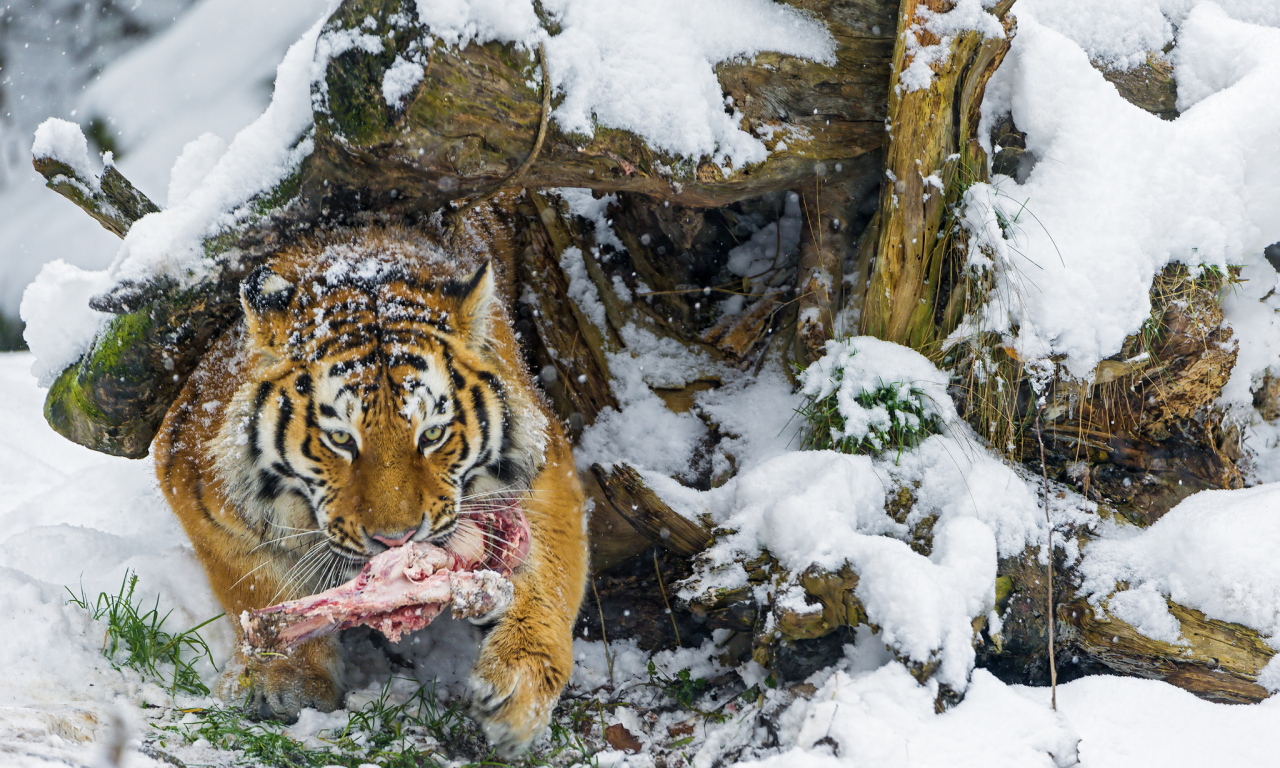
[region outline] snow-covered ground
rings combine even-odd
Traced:
[[[68,601],[69,593],[116,592],[127,570],[139,574],[139,596],[173,612],[169,627],[182,630],[220,613],[199,564],[155,486],[151,461],[129,461],[90,452],[53,434],[41,417],[43,394],[30,372],[30,353],[0,354],[0,433],[11,436],[0,443],[0,647],[0,761],[5,766],[94,765],[111,742],[119,718],[136,744],[182,716],[169,708],[208,703],[181,695],[176,702],[162,686],[131,671],[116,670],[101,656],[105,626]],[[798,766],[1065,766],[1076,758],[1087,768],[1201,768],[1205,765],[1265,765],[1271,758],[1273,729],[1280,729],[1280,702],[1240,706],[1211,704],[1161,682],[1106,677],[1086,678],[1059,687],[1057,714],[1048,707],[1048,690],[1005,685],[982,670],[975,671],[962,705],[935,716],[932,690],[918,685],[885,649],[881,639],[862,628],[837,667],[813,675],[803,695],[765,689],[763,709],[776,719],[778,741],[770,756],[741,765]],[[743,706],[724,724],[701,725],[685,751],[696,766],[709,766],[724,752],[762,741],[754,706]],[[456,683],[467,670],[468,628],[446,622],[423,633],[432,652],[418,654],[422,680],[438,673],[445,683]],[[614,688],[631,691],[619,698],[645,705],[646,656],[624,641],[612,643]],[[571,695],[584,696],[609,680],[603,642],[579,640]],[[651,724],[620,708],[607,713],[609,723],[622,722],[646,743],[664,746],[674,741],[665,727],[685,721],[692,713],[670,714]],[[659,669],[712,677],[714,648],[658,654]],[[193,764],[229,764],[235,755],[169,739],[166,749]],[[202,630],[221,669],[231,653],[231,627],[224,618]],[[345,712],[308,719],[292,732],[300,739],[345,723]],[[599,754],[599,765],[653,766],[651,758],[609,751]],[[386,676],[374,670],[352,706],[374,699]],[[160,768],[167,763],[131,751],[124,766]],[[748,665],[740,673],[753,685],[762,673]],[[203,668],[211,684],[217,675]]]
[[[795,765],[1182,766],[1268,764],[1280,703],[1230,706],[1209,704],[1163,683],[1103,676],[1062,685],[1055,714],[1045,690],[1006,685],[973,665],[970,622],[982,616],[993,626],[995,558],[1046,544],[1048,528],[1033,480],[993,457],[943,403],[945,377],[916,354],[863,339],[837,346],[817,371],[844,370],[838,391],[811,374],[810,394],[837,391],[855,439],[889,416],[855,404],[853,386],[894,380],[921,388],[945,430],[914,449],[880,458],[795,450],[797,394],[770,365],[757,376],[715,369],[724,387],[697,395],[697,408],[729,435],[707,460],[738,476],[705,493],[677,484],[708,430],[701,418],[669,411],[650,386],[680,386],[712,364],[631,325],[621,332],[628,349],[608,357],[621,409],[602,414],[580,441],[579,463],[627,460],[676,508],[730,528],[685,590],[745,584],[745,571],[719,565],[764,547],[791,569],[852,559],[861,577],[858,594],[880,633],[861,628],[839,662],[798,686],[771,689],[755,664],[724,670],[713,645],[653,656],[659,675],[736,676],[759,696],[731,704],[727,719],[683,730],[688,712],[651,711],[662,696],[649,687],[648,656],[629,643],[579,640],[571,699],[609,698],[599,716],[623,725],[647,747],[640,755],[602,752],[598,764],[650,768],[653,750],[678,741],[689,764]],[[1022,183],[1000,177],[969,192],[970,219],[999,282],[991,303],[974,322],[1000,332],[1029,360],[1055,358],[1079,376],[1116,351],[1147,315],[1150,278],[1168,262],[1239,268],[1245,281],[1225,301],[1240,357],[1219,405],[1244,427],[1257,487],[1195,495],[1143,532],[1112,527],[1095,518],[1093,505],[1066,491],[1051,511],[1056,524],[1094,525],[1107,537],[1077,557],[1091,598],[1153,637],[1178,640],[1164,596],[1275,638],[1280,629],[1280,572],[1270,555],[1280,543],[1280,429],[1261,420],[1249,391],[1268,370],[1280,372],[1277,275],[1262,249],[1280,239],[1280,15],[1274,0],[1018,0],[1018,36],[988,91],[986,117],[1010,111],[1039,162]],[[319,37],[327,1],[202,0],[161,34],[112,65],[59,118],[101,114],[117,134],[121,170],[168,211],[137,226],[124,246],[29,174],[18,173],[0,193],[0,309],[12,313],[28,281],[53,257],[102,273],[55,267],[28,296],[34,355],[0,355],[0,521],[0,764],[94,764],[122,731],[143,740],[202,700],[178,697],[135,672],[116,670],[102,655],[104,629],[67,598],[116,591],[127,571],[138,574],[140,597],[171,610],[170,629],[193,627],[220,611],[184,536],[154,487],[151,465],[95,454],[62,440],[45,425],[34,367],[48,376],[74,357],[93,332],[92,314],[68,312],[68,298],[134,269],[159,269],[308,147],[293,144],[310,124],[312,50],[378,42]],[[763,0],[655,1],[649,14],[611,0],[543,0],[564,22],[554,37],[535,29],[528,0],[418,0],[419,15],[441,39],[545,42],[565,100],[554,117],[564,125],[629,127],[672,151],[706,152],[736,165],[762,151],[707,84],[715,62],[769,48],[823,60],[831,44],[818,22]],[[1181,117],[1166,123],[1122,100],[1089,61],[1130,67],[1171,43]],[[445,621],[417,638],[420,679],[436,673],[454,693],[468,665],[470,629]],[[800,219],[795,210],[731,255],[730,270],[750,276],[778,242],[793,245]],[[574,300],[599,323],[605,316],[581,262],[595,255],[570,248],[561,258]],[[372,698],[386,679],[386,662],[366,659],[355,667],[353,708]],[[602,200],[563,190],[572,209],[597,223],[597,240],[614,243]],[[916,482],[916,508],[905,524],[885,514],[885,491]],[[236,755],[170,739],[167,748],[190,764],[227,764]],[[203,629],[219,669],[230,658],[231,628],[224,618]],[[927,515],[935,517],[930,557],[906,546],[907,528]],[[306,716],[291,734],[305,740],[346,722],[343,713]],[[942,661],[936,681],[920,686],[886,648],[919,662]],[[965,693],[963,702],[940,716],[933,711],[938,679]],[[383,85],[391,103],[418,64],[401,60]],[[794,584],[758,587],[781,606],[795,601]],[[157,759],[129,751],[126,766],[163,765]],[[994,226],[994,210],[1019,223],[1007,235]],[[1280,664],[1260,681],[1280,689]],[[714,40],[687,32],[716,26]]]

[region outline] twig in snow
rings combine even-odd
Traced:
[[[1054,585],[1054,559],[1052,535],[1053,527],[1050,515],[1050,492],[1047,474],[1047,465],[1041,427],[1041,416],[1044,406],[1042,405],[1036,410],[1036,431],[1040,453],[1044,491],[1044,500],[1046,521],[1048,525],[1048,610],[1047,614],[1048,630],[1048,650],[1051,685],[1051,707],[1056,711],[1056,681],[1055,640]]]
[[[602,638],[605,648],[605,652],[611,688],[616,688],[613,671],[613,658],[610,652],[605,625],[605,619],[602,605],[595,582],[594,578],[591,579],[593,592],[597,602],[597,606],[600,618]]]
[[[670,617],[672,622],[677,647],[681,646],[681,641],[677,623],[673,612],[672,612],[662,579],[657,554],[656,547],[653,552],[653,557],[659,585],[666,607],[667,613]]]

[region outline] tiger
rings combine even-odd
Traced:
[[[244,318],[218,339],[169,408],[153,445],[159,486],[184,528],[228,617],[320,591],[352,578],[371,557],[411,540],[451,547],[468,513],[499,497],[516,497],[529,526],[529,553],[512,575],[513,599],[499,614],[483,617],[487,626],[467,685],[473,712],[491,744],[504,756],[519,754],[544,730],[572,669],[572,628],[584,594],[588,561],[583,494],[566,434],[529,375],[496,283],[495,266],[482,254],[450,253],[425,236],[405,229],[368,227],[309,238],[282,248],[243,280],[239,296]],[[240,625],[235,621],[239,663],[248,673],[247,706],[260,717],[292,722],[305,707],[329,712],[343,705],[341,645],[332,637],[311,640],[287,657],[257,659],[245,652]]]

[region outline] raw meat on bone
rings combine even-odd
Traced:
[[[389,549],[372,558],[352,581],[316,595],[240,614],[247,652],[258,654],[285,654],[305,641],[359,625],[371,626],[394,642],[406,633],[425,627],[448,606],[455,618],[473,618],[506,608],[512,596],[511,572],[528,556],[529,527],[515,499],[489,505],[483,513],[463,513],[459,528],[445,548],[428,543],[412,542]]]

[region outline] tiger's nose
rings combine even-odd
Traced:
[[[400,546],[408,542],[417,531],[417,528],[412,528],[397,538],[388,535],[378,534],[371,534],[371,538],[389,547],[393,547]]]

